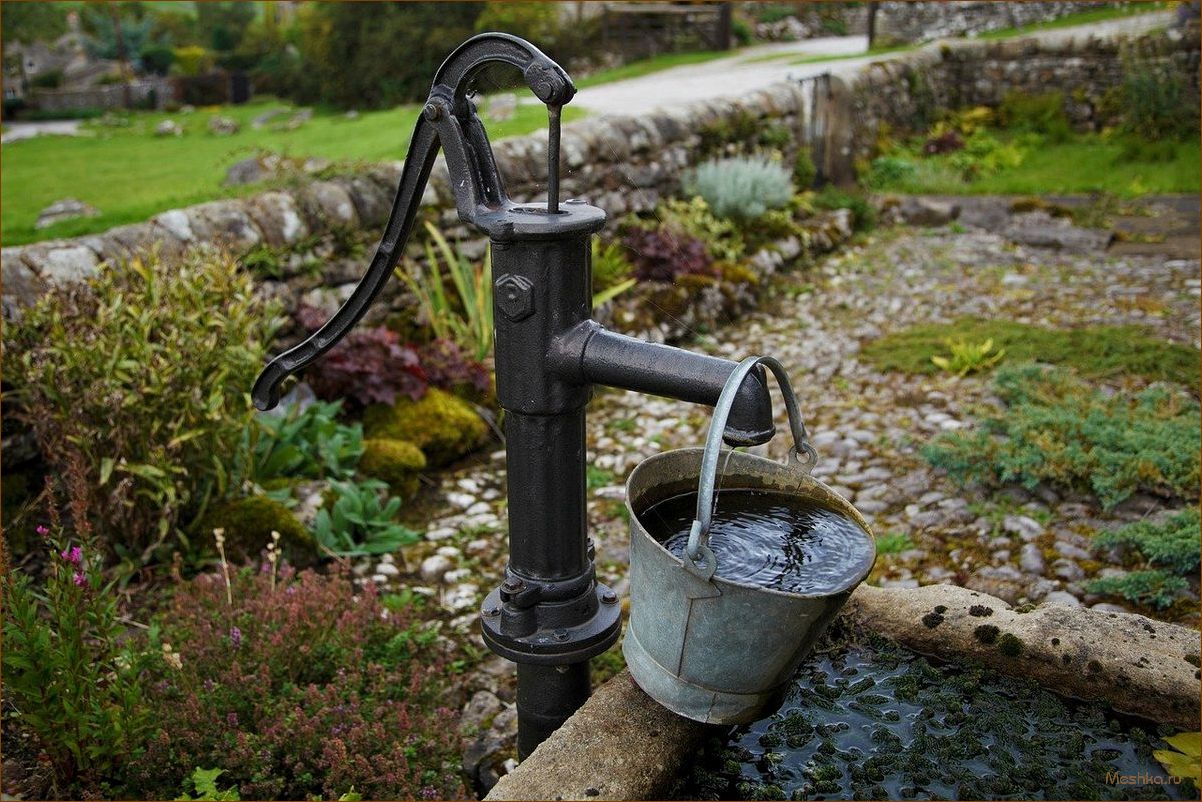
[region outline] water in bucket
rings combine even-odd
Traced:
[[[808,595],[844,591],[849,577],[863,576],[871,568],[875,552],[873,543],[863,528],[848,516],[795,495],[763,490],[734,488],[717,492],[708,543],[717,560],[716,576],[737,583]],[[653,504],[639,516],[644,526],[672,555],[683,559],[697,505],[697,493],[683,493]]]

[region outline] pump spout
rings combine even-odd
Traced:
[[[670,346],[651,343],[609,331],[592,321],[586,321],[568,332],[556,342],[549,359],[551,369],[565,378],[582,383],[599,384],[711,406],[715,405],[729,376],[737,366],[736,362],[716,357],[694,353]],[[758,367],[741,385],[724,432],[724,439],[730,446],[748,446],[761,444],[771,439],[775,432],[771,401],[764,372]]]

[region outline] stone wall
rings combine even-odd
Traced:
[[[899,42],[924,42],[947,37],[971,35],[1047,21],[1093,8],[1114,5],[1106,2],[1081,2],[1077,0],[1053,2],[998,2],[994,0],[956,0],[952,2],[907,2],[893,0],[880,3],[877,20],[878,43]]]
[[[1182,77],[1192,96],[1190,103],[1197,107],[1199,94],[1199,37],[1196,25],[1184,31],[1155,32],[1132,39],[1074,38],[1048,42],[1031,38],[986,42],[946,42],[929,45],[918,51],[868,65],[846,83],[851,122],[843,134],[842,150],[853,158],[870,156],[883,122],[894,132],[913,132],[926,126],[945,110],[981,105],[995,107],[1011,92],[1035,94],[1056,90],[1063,93],[1067,117],[1080,130],[1099,130],[1115,121],[1115,113],[1120,111],[1117,94],[1130,70],[1159,69]]]

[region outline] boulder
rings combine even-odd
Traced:
[[[219,136],[228,136],[238,133],[240,129],[240,124],[232,118],[218,115],[209,119],[208,124],[208,130],[213,134]]]
[[[55,202],[46,207],[40,212],[35,225],[35,229],[43,229],[62,221],[79,218],[99,216],[100,211],[89,204],[74,198],[66,198]]]
[[[182,126],[178,123],[172,120],[164,120],[157,124],[154,130],[154,135],[158,137],[175,136],[182,136],[184,132]]]

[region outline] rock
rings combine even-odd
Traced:
[[[1033,541],[1044,533],[1044,527],[1037,521],[1027,516],[1009,515],[1003,519],[1003,531],[1019,536],[1023,541]]]
[[[1131,614],[1111,613],[1060,604],[1044,604],[1028,612],[1013,611],[1004,600],[949,585],[933,585],[914,590],[895,590],[862,585],[851,595],[844,612],[865,626],[920,653],[955,661],[974,660],[1006,674],[1032,680],[1063,695],[1102,702],[1118,710],[1192,731],[1199,729],[1199,681],[1191,657],[1199,653],[1199,631]],[[942,620],[933,628],[922,619],[939,607]],[[989,609],[988,617],[973,614]],[[983,633],[981,626],[996,628]]]
[[[1027,594],[1028,579],[1019,570],[1010,565],[982,567],[972,574],[965,583],[965,587],[993,596],[1003,599],[1012,604],[1016,603]]]
[[[223,184],[227,186],[235,186],[256,183],[266,180],[275,175],[275,170],[270,168],[262,156],[256,156],[237,161],[227,169]]]
[[[1065,591],[1056,590],[1049,593],[1042,600],[1042,605],[1059,605],[1073,607],[1082,607],[1081,601],[1074,595]]]
[[[1054,575],[1063,580],[1068,581],[1078,581],[1084,578],[1085,574],[1084,570],[1075,562],[1069,559],[1061,558],[1053,562],[1051,568]]]
[[[214,116],[208,120],[208,130],[213,134],[219,136],[228,136],[238,133],[240,129],[240,124],[235,119],[224,116]]]
[[[251,123],[251,127],[256,130],[264,128],[269,123],[281,116],[287,114],[287,109],[283,108],[274,108],[266,111],[254,117]]]
[[[311,119],[313,115],[312,109],[305,108],[299,110],[291,116],[288,120],[283,123],[282,128],[285,130],[297,130],[305,123]]]
[[[958,218],[960,214],[960,205],[922,197],[907,196],[900,204],[897,211],[902,222],[910,225],[926,227],[932,227],[944,225]]]
[[[423,581],[432,585],[441,583],[445,574],[454,568],[454,562],[446,556],[435,554],[423,560],[418,571]]]
[[[46,207],[40,212],[35,225],[35,229],[43,229],[62,221],[87,217],[94,217],[100,215],[100,211],[91,205],[74,198],[66,198],[55,202]]]
[[[178,137],[183,135],[184,131],[182,126],[178,123],[172,120],[164,120],[157,124],[154,130],[154,135],[158,137],[174,136]]]
[[[1077,560],[1084,560],[1091,559],[1092,555],[1086,550],[1073,544],[1063,541],[1057,541],[1054,545],[1055,550],[1066,558]]]
[[[376,567],[376,574],[388,577],[398,576],[400,572],[396,565],[394,563],[381,561]]]
[[[1020,554],[1019,565],[1022,571],[1029,574],[1040,576],[1044,574],[1046,570],[1046,564],[1041,550],[1035,543],[1027,543],[1023,545]]]
[[[1002,234],[1013,242],[1028,246],[1057,249],[1077,253],[1098,253],[1104,251],[1114,237],[1113,233],[1109,231],[1048,224],[1027,224],[1019,223],[1008,226]]]
[[[518,98],[516,94],[512,93],[503,93],[490,98],[487,109],[487,117],[493,121],[503,121],[511,119],[516,112],[518,103]]]
[[[476,692],[462,710],[459,727],[459,733],[473,735],[486,728],[486,724],[491,725],[493,718],[503,709],[504,705],[496,695],[486,690],[481,690]]]

